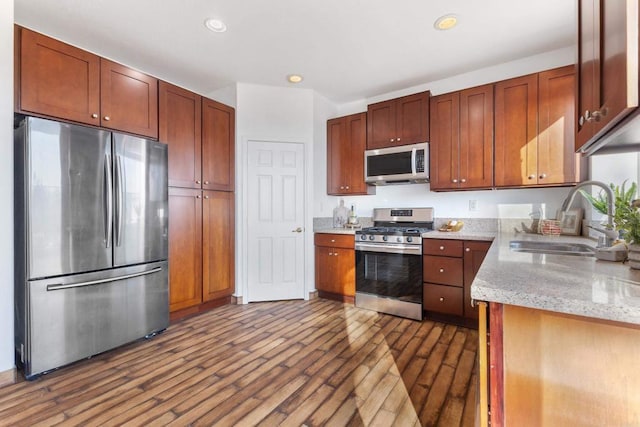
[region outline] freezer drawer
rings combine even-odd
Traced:
[[[24,333],[24,350],[22,356],[25,376],[29,378],[41,373],[108,350],[166,328],[169,324],[168,301],[168,266],[167,261],[100,272],[27,282],[26,317],[27,323]]]

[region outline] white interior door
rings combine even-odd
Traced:
[[[248,281],[247,302],[304,298],[304,148],[303,144],[278,142],[248,141],[247,222],[247,269]]]

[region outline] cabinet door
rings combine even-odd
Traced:
[[[160,141],[168,144],[168,173],[170,186],[197,188],[201,188],[201,97],[194,93],[162,81],[159,84],[159,137]]]
[[[203,301],[208,301],[230,295],[235,291],[235,258],[234,243],[235,239],[234,214],[234,192],[204,191],[203,210]]]
[[[599,59],[599,45],[594,41],[598,39],[599,24],[596,20],[596,3],[600,0],[579,0],[578,5],[579,24],[578,29],[578,62],[579,70],[577,102],[578,116],[575,146],[576,151],[588,142],[595,132],[594,121],[584,119],[589,116],[597,104],[595,90],[599,83],[600,78]]]
[[[351,249],[335,248],[333,249],[335,266],[333,279],[335,284],[335,290],[331,291],[331,292],[350,297],[355,297],[355,250]]]
[[[582,148],[603,135],[639,105],[638,92],[638,68],[639,52],[638,27],[639,23],[638,0],[607,1],[603,0],[580,0],[578,4],[579,24],[578,59],[580,68],[578,110],[578,129],[576,139],[576,149]]]
[[[342,175],[348,177],[347,184],[349,194],[373,194],[375,187],[366,185],[364,178],[364,152],[366,149],[366,131],[367,117],[366,113],[362,113],[351,115],[346,117],[346,127],[349,143],[349,150],[347,156],[342,163]]]
[[[188,189],[169,188],[169,257],[170,277],[169,281],[170,297],[170,311],[174,311],[200,304],[202,300],[202,200],[201,191]]]
[[[464,316],[468,318],[478,319],[478,310],[477,306],[473,307],[471,305],[471,285],[491,245],[489,242],[473,241],[464,241],[464,253],[463,257],[464,265],[464,271],[463,275],[464,279],[464,289],[463,302]]]
[[[229,106],[207,99],[203,97],[202,111],[202,189],[229,191],[234,191],[235,131],[235,110]]]
[[[367,149],[376,149],[395,145],[396,131],[396,104],[395,100],[391,100],[369,105],[367,113]]]
[[[493,186],[493,128],[494,120],[493,113],[494,109],[493,84],[460,91],[460,149],[459,158],[460,166],[459,182],[460,188],[488,188]]]
[[[430,93],[429,91],[398,98],[396,101],[396,127],[395,142],[391,145],[405,145],[429,141],[429,107]]]
[[[158,135],[158,82],[155,78],[105,59],[101,59],[101,125],[108,128],[132,133],[157,139]]]
[[[537,116],[538,104],[537,95],[538,91],[537,82],[537,74],[525,76],[500,82],[495,85],[495,183],[496,187],[533,185],[537,183]]]
[[[555,184],[571,183],[579,181],[576,173],[579,162],[574,151],[575,111],[575,78],[574,65],[539,73],[539,82],[538,161],[537,173],[539,184]]]
[[[334,293],[336,287],[333,279],[335,275],[335,263],[333,257],[334,250],[330,247],[320,246],[315,246],[315,286],[317,290]]]
[[[347,138],[347,121],[345,117],[333,119],[327,121],[327,194],[334,195],[338,195],[345,194],[345,183],[347,179],[345,175],[348,171],[349,166],[347,164],[350,159],[350,149]]]
[[[20,28],[20,40],[19,107],[21,111],[35,113],[92,125],[100,125],[100,60],[98,56],[26,29]]]
[[[459,150],[459,92],[431,97],[430,118],[430,189],[434,191],[438,190],[458,188],[458,184],[460,155]]]

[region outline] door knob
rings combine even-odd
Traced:
[[[297,228],[291,231],[293,232],[300,233],[304,230],[300,227]]]

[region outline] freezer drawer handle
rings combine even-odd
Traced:
[[[64,284],[47,285],[47,291],[51,291],[67,289],[89,286],[123,280],[155,273],[162,271],[162,267],[158,267],[150,270],[116,277],[104,279],[82,282],[70,284],[62,285]]]

